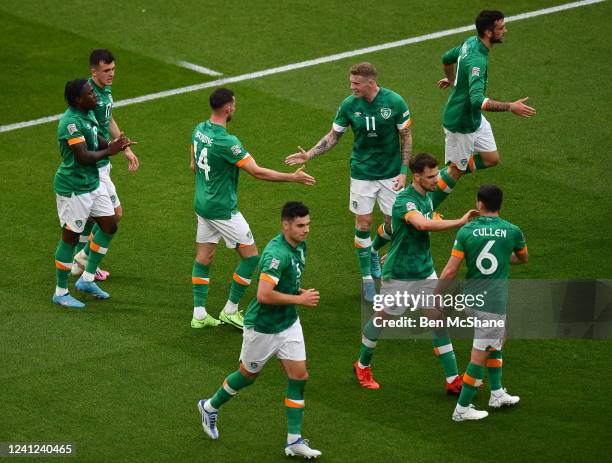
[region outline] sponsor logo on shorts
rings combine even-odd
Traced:
[[[354,209],[358,209],[358,202],[357,200],[353,200],[352,203],[352,205]]]
[[[67,125],[67,129],[70,135],[71,135],[77,132],[77,128],[75,123],[72,123]]]
[[[381,111],[381,116],[385,119],[389,119],[392,113],[392,110],[389,108],[381,108],[380,113]]]

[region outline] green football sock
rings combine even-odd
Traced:
[[[233,304],[238,304],[251,282],[252,275],[256,268],[260,258],[260,256],[250,256],[252,257],[242,258],[233,275],[233,280],[231,284],[229,299]]]
[[[194,260],[192,271],[192,289],[193,293],[194,307],[205,307],[209,286],[210,279],[209,276],[209,266]]]
[[[100,229],[98,229],[93,238],[88,244],[90,249],[88,261],[85,271],[89,274],[95,274],[98,267],[103,258],[107,254],[109,245],[113,238],[114,234],[110,234],[106,233]]]
[[[68,287],[68,280],[71,270],[74,251],[74,246],[60,239],[56,249],[55,255],[56,277],[56,287],[67,289]]]
[[[483,170],[493,166],[486,166],[483,160],[480,153],[475,153],[468,159],[468,168],[464,171],[465,175],[475,172],[477,170]]]
[[[79,235],[79,241],[76,246],[75,250],[75,254],[79,252],[87,245],[89,241],[89,237],[92,230],[96,224],[93,222],[87,221],[84,228],[83,232]],[[88,248],[87,253],[88,255],[89,250]]]
[[[458,401],[459,405],[466,407],[470,405],[478,389],[482,383],[482,379],[484,374],[484,367],[470,362],[463,377],[463,384]]]
[[[502,371],[503,357],[502,350],[496,350],[491,352],[487,361],[488,374],[489,378],[490,386],[491,390],[498,390],[502,388]]]
[[[218,389],[210,400],[210,404],[216,409],[220,408],[223,404],[233,397],[241,389],[254,383],[254,379],[245,376],[238,370],[227,376],[223,383],[223,385]]]
[[[99,224],[95,223],[92,228],[90,232],[92,239],[100,230]],[[85,245],[83,249],[85,254],[89,256],[91,246],[90,245],[91,240],[88,240]]]
[[[299,435],[301,434],[301,426],[303,419],[305,402],[304,404],[304,391],[306,383],[306,380],[302,380],[288,379],[288,383],[286,391],[285,406],[288,423],[288,433]]]
[[[432,341],[434,353],[437,356],[442,367],[446,378],[457,376],[458,374],[456,359],[451,341],[447,331],[445,330],[442,332],[434,332]]]
[[[391,240],[391,227],[385,223],[382,223],[378,228],[376,236],[372,244],[372,248],[375,252],[379,250]]]
[[[448,172],[448,166],[444,166],[439,172],[439,177],[438,182],[436,188],[432,194],[432,201],[435,205],[434,210],[441,203],[446,199],[456,185],[456,181]]]
[[[374,324],[373,319],[370,319],[363,328],[362,341],[360,348],[359,363],[363,366],[369,366],[378,340],[383,327],[376,327]]]
[[[363,277],[371,277],[371,249],[372,243],[369,231],[362,231],[355,228],[355,247],[361,272]]]

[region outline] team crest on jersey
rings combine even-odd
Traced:
[[[392,113],[392,110],[389,108],[381,108],[380,113],[381,111],[381,116],[385,119],[389,119]]]
[[[413,202],[408,202],[407,201],[406,206],[407,211],[416,210],[417,208],[415,203]]]
[[[239,156],[242,152],[242,148],[239,146],[241,145],[234,145],[230,148],[234,155]]]
[[[270,265],[270,268],[273,269],[278,269],[280,262],[280,260],[275,258],[272,258]]]
[[[473,67],[471,73],[474,76],[479,76],[480,70],[480,68],[478,67]]]
[[[70,123],[72,124],[68,124],[67,129],[70,135],[71,135],[77,132],[77,128],[75,123]]]

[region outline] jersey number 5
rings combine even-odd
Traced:
[[[197,166],[204,171],[205,178],[208,182],[209,178],[209,173],[211,169],[207,159],[207,148],[205,147],[202,148],[199,155],[197,155],[197,143],[194,142],[194,153],[196,153],[196,158]]]
[[[495,244],[495,240],[489,240],[486,244],[478,256],[476,260],[476,265],[481,274],[486,275],[491,275],[497,270],[498,266],[498,261],[495,255],[489,252],[494,244]],[[483,264],[484,261],[489,261],[491,265],[485,268]]]

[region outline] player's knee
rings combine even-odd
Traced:
[[[113,235],[114,234],[118,231],[118,226],[116,222],[117,221],[106,221],[103,223],[99,223],[100,228],[104,233]]]
[[[80,235],[69,230],[65,229],[63,229],[62,234],[62,241],[63,241],[71,246],[76,246],[79,240]]]
[[[307,370],[305,369],[302,371],[293,372],[293,373],[290,377],[290,379],[296,380],[305,381],[309,379],[309,375]]]
[[[367,217],[358,217],[356,221],[356,228],[361,231],[371,231],[372,223],[372,219],[371,217],[365,218]]]

